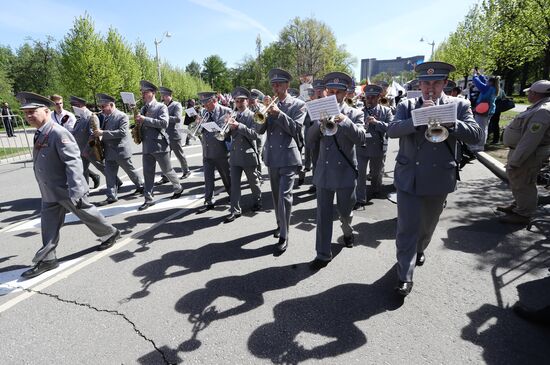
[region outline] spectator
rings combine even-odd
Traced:
[[[11,111],[9,108],[9,104],[5,101],[3,104],[1,113],[2,117],[3,124],[6,131],[8,137],[15,137],[14,134],[13,125],[12,127],[13,116]]]
[[[488,129],[488,135],[492,135],[491,144],[497,144],[500,139],[500,127],[499,127],[501,112],[500,106],[501,101],[505,99],[506,95],[504,91],[500,86],[500,76],[497,77],[497,82],[499,85],[499,91],[496,97],[495,105],[496,104],[495,112],[491,118]]]
[[[473,82],[479,91],[474,110],[474,117],[483,132],[481,141],[475,145],[469,145],[470,150],[473,152],[479,152],[484,150],[485,144],[487,139],[488,125],[490,118],[494,114],[496,106],[495,103],[496,97],[499,92],[499,86],[496,78],[491,78],[487,80],[486,76],[480,74],[476,68],[474,72]]]

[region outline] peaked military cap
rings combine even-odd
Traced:
[[[209,91],[207,92],[202,92],[198,93],[199,100],[201,104],[204,104],[208,102],[208,101],[216,96],[216,92]]]
[[[332,89],[347,90],[351,87],[352,83],[352,78],[345,73],[341,72],[332,72],[324,76],[323,80],[327,89]]]
[[[294,88],[290,88],[289,87],[288,92],[292,97],[298,97],[300,95],[299,90],[298,90]]]
[[[411,80],[405,84],[405,89],[410,90],[418,90],[419,88],[419,81],[418,79],[414,79],[412,80]]]
[[[251,93],[246,88],[242,87],[236,87],[231,94],[234,99],[240,98],[244,98],[248,99],[250,97]]]
[[[260,91],[256,89],[251,89],[250,96],[251,99],[259,99],[260,101],[263,100],[263,99],[265,95]]]
[[[108,94],[99,93],[95,95],[98,100],[98,103],[102,105],[104,104],[115,103],[116,101],[116,99]]]
[[[539,80],[535,82],[530,86],[530,87],[523,90],[525,92],[532,91],[538,93],[545,94],[550,93],[550,81],[546,80]]]
[[[46,107],[48,108],[53,106],[55,103],[48,98],[31,92],[19,92],[16,96],[17,100],[21,103],[21,109],[25,110],[26,109],[34,109],[42,107]]]
[[[448,79],[447,84],[444,88],[444,92],[447,93],[451,91],[455,86],[456,88],[456,83],[453,81]]]
[[[278,68],[274,68],[270,70],[268,74],[268,78],[269,78],[271,83],[278,82],[290,82],[292,79],[292,75],[291,77],[290,73],[285,70]]]
[[[455,67],[452,65],[444,62],[436,61],[431,62],[426,62],[419,64],[415,67],[415,71],[419,80],[421,81],[440,80],[448,78],[449,73],[454,71]]]
[[[325,89],[325,85],[323,80],[321,79],[316,79],[318,80],[314,80],[312,84],[313,89],[319,90],[323,90]]]
[[[143,91],[150,91],[154,92],[158,91],[158,87],[152,83],[146,80],[141,80],[140,83],[140,90]]]
[[[69,103],[74,106],[75,105],[82,105],[82,104],[86,105],[87,103],[88,102],[84,99],[76,96],[70,96]]]
[[[161,95],[167,95],[171,96],[173,92],[172,90],[166,87],[161,86],[160,88],[159,86],[159,91]]]
[[[382,86],[373,84],[368,84],[370,85],[366,85],[364,89],[365,96],[372,95],[376,96],[381,94],[383,91],[383,90]]]

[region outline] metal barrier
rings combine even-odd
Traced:
[[[24,120],[18,115],[9,114],[0,116],[2,129],[0,131],[0,165],[16,162],[22,162],[25,164],[32,161],[32,148],[34,132],[34,129],[28,129]]]

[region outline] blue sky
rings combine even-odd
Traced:
[[[4,2],[0,16],[1,44],[17,48],[28,38],[43,39],[48,34],[60,41],[72,26],[74,18],[88,12],[95,22],[96,30],[105,35],[110,26],[116,27],[126,40],[132,43],[138,39],[148,45],[151,55],[155,53],[154,40],[160,38],[166,30],[173,35],[159,45],[160,58],[172,64],[184,67],[193,60],[201,63],[206,56],[218,53],[230,68],[243,60],[244,56],[255,54],[255,39],[259,33],[264,45],[276,40],[279,32],[294,17],[313,17],[326,23],[333,31],[339,44],[345,44],[347,50],[358,60],[355,70],[355,77],[359,76],[360,59],[365,58],[385,59],[418,55],[430,56],[432,46],[419,41],[421,37],[430,42],[440,43],[452,32],[477,0],[444,1],[440,0],[406,1],[402,0],[386,1],[300,1],[280,0],[275,2],[267,1],[176,0],[160,2],[136,0],[130,1],[30,0]]]

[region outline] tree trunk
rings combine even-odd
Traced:
[[[529,72],[529,67],[530,63],[529,62],[525,62],[522,68],[520,82],[520,87],[519,94],[520,96],[524,96],[526,94],[522,91],[526,88],[527,80]]]
[[[550,40],[549,40],[546,47],[545,52],[543,65],[542,74],[542,79],[547,80],[549,79],[550,69]]]

